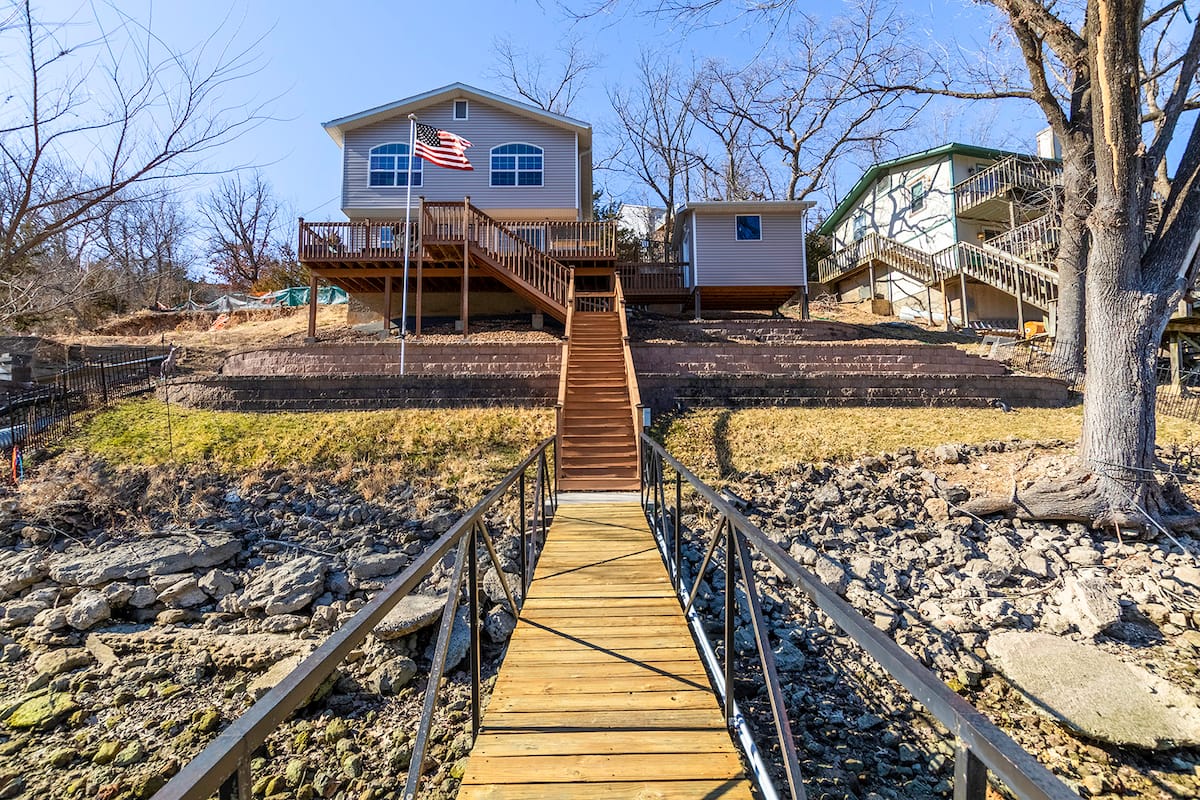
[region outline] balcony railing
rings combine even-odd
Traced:
[[[685,262],[621,263],[616,268],[624,294],[628,297],[640,298],[649,295],[683,295],[689,292],[685,279],[685,271],[689,265]]]
[[[994,198],[1005,196],[1014,190],[1039,191],[1060,183],[1062,169],[1060,164],[1032,157],[1010,156],[995,163],[954,186],[957,208],[960,213]]]
[[[1060,221],[1057,213],[1050,213],[984,241],[984,245],[1001,250],[1018,257],[1025,261],[1049,268],[1053,267],[1060,240]]]

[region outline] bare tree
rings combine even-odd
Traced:
[[[617,145],[612,160],[613,166],[646,185],[666,210],[663,226],[662,260],[669,260],[672,254],[674,214],[678,201],[686,199],[689,171],[697,165],[691,141],[696,121],[691,109],[696,91],[696,83],[666,61],[644,52],[636,63],[636,85],[629,88],[610,88],[609,97],[615,118],[612,133]]]
[[[98,258],[91,270],[107,270],[113,293],[121,307],[113,310],[124,311],[129,306],[161,307],[175,299],[187,282],[194,256],[188,244],[190,221],[181,204],[172,197],[123,201],[116,204],[101,226],[96,247]]]
[[[200,210],[207,223],[209,263],[215,273],[232,286],[243,289],[252,288],[279,260],[280,208],[268,183],[257,170],[245,181],[240,173],[227,177],[202,201]]]
[[[5,116],[0,125],[0,320],[53,304],[40,302],[44,279],[35,273],[50,243],[82,238],[73,232],[94,229],[123,198],[161,192],[173,178],[195,171],[201,158],[264,119],[260,106],[226,106],[221,97],[257,71],[249,48],[240,50],[213,35],[191,50],[172,49],[146,28],[122,15],[112,30],[99,18],[51,23],[37,17],[29,1],[8,3],[0,16],[0,70],[6,71],[10,95],[4,100]],[[68,42],[83,27],[97,30],[95,38],[80,45]]]
[[[558,114],[569,114],[590,73],[599,66],[599,58],[584,47],[580,36],[571,36],[555,49],[558,56],[556,64],[549,64],[545,57],[516,47],[509,38],[498,38],[494,43],[497,63],[488,75],[498,80],[537,107]]]

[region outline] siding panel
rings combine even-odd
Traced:
[[[570,209],[569,219],[578,215],[576,134],[475,100],[470,101],[469,120],[453,120],[453,99],[446,100],[421,111],[420,122],[451,131],[474,143],[466,152],[475,169],[471,171],[450,170],[424,163],[423,186],[413,188],[414,207],[420,194],[428,201],[460,201],[469,194],[474,205],[484,209]],[[372,147],[391,142],[408,143],[409,121],[404,115],[398,117],[346,132],[344,145],[342,211],[352,218],[375,214],[382,218],[403,216],[405,187],[369,187],[369,152]],[[526,142],[544,149],[543,187],[490,187],[490,151],[493,146],[510,142]]]
[[[834,232],[835,251],[854,242],[853,229],[854,217],[863,210],[867,216],[865,234],[875,233],[928,252],[935,252],[953,244],[957,240],[953,225],[954,207],[949,158],[934,158],[905,165],[879,177],[863,194],[853,208],[849,210]],[[920,179],[925,179],[927,191],[923,208],[911,212],[909,187]]]
[[[800,212],[762,213],[762,239],[758,241],[738,241],[735,237],[735,212],[696,213],[693,217],[697,274],[696,283],[700,286],[806,286],[806,276],[803,261],[803,216]]]

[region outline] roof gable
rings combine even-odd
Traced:
[[[339,146],[343,146],[345,133],[392,117],[406,115],[439,103],[455,99],[466,99],[497,107],[525,117],[578,133],[581,151],[591,150],[591,126],[581,120],[547,111],[532,105],[504,97],[460,82],[456,83],[323,123],[323,127]]]
[[[872,165],[855,184],[850,191],[837,205],[828,217],[815,231],[821,235],[830,235],[846,214],[873,183],[882,175],[896,168],[918,161],[942,157],[948,159],[955,155],[963,155],[972,157],[1001,159],[1010,156],[1028,155],[1013,152],[957,143],[949,143],[938,147],[910,154]]]

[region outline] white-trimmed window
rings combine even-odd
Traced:
[[[409,145],[405,143],[388,143],[371,148],[369,156],[369,185],[373,187],[407,187],[409,163]],[[412,169],[412,186],[422,186],[422,158],[413,160]]]
[[[457,121],[464,121],[469,119],[469,102],[465,99],[459,99],[454,101],[453,112],[453,119]]]
[[[760,241],[762,238],[762,223],[760,215],[735,215],[735,237],[737,241]]]
[[[859,211],[854,216],[852,222],[852,239],[857,242],[865,237],[867,224],[867,214],[863,211]]]
[[[490,185],[494,187],[518,186],[529,187],[539,187],[543,185],[544,155],[543,149],[534,145],[523,143],[509,143],[493,147],[490,152],[490,168],[491,172]]]
[[[918,211],[922,209],[925,203],[928,186],[924,179],[920,179],[909,186],[910,198],[909,211]]]

